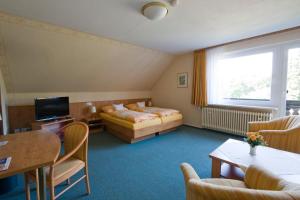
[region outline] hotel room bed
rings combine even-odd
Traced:
[[[155,134],[159,131],[159,127],[160,127],[162,123],[160,118],[158,118],[146,120],[142,122],[132,122],[112,116],[106,113],[100,113],[100,115],[105,124],[107,131],[120,138],[121,139],[125,140],[127,142],[132,143],[151,137],[155,136]]]
[[[138,103],[130,104],[126,105],[125,107],[129,109],[134,111],[147,113],[154,114],[158,115],[161,119],[163,124],[166,123],[174,122],[178,121],[182,121],[183,115],[177,110],[167,108],[151,107],[147,107],[145,106],[145,102],[138,102]],[[142,104],[142,107],[138,107],[140,106],[137,104],[140,103]]]
[[[125,105],[126,109],[127,108],[134,111],[147,113],[152,114],[159,116],[162,122],[161,131],[158,133],[160,134],[168,131],[177,127],[178,126],[182,125],[182,121],[183,117],[181,113],[177,110],[166,108],[152,107],[148,107],[144,104],[146,104],[146,102],[138,102],[136,103]]]
[[[163,133],[167,132],[174,129],[182,124],[182,114],[176,114],[168,116],[160,117],[157,114],[156,117],[152,119],[147,119],[139,122],[135,122],[126,118],[127,117],[121,118],[113,114],[110,110],[109,112],[103,113],[99,113],[104,122],[108,131],[114,135],[126,141],[127,142],[132,143]],[[134,114],[138,112],[132,111],[128,111]],[[152,115],[148,113],[143,113],[145,114]]]

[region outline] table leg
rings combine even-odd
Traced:
[[[212,158],[212,175],[211,173],[212,178],[220,178],[221,170],[221,161],[218,159]]]
[[[46,178],[45,171],[44,167],[42,167],[38,169],[38,173],[39,181],[38,180],[39,184],[38,182],[39,186],[39,192],[40,198],[38,199],[42,200],[46,200]]]

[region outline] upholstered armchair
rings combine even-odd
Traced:
[[[248,168],[246,170],[244,181],[233,180],[229,179],[221,179],[216,178],[206,179],[200,179],[194,169],[187,163],[181,164],[181,169],[183,173],[185,181],[186,191],[186,200],[296,200],[300,200],[300,185],[289,183],[264,170],[260,168],[255,166],[251,166]]]
[[[269,147],[271,147],[287,151],[298,153],[300,153],[300,116],[290,116],[281,118],[266,122],[249,122],[249,132],[258,132],[263,136],[267,143]]]

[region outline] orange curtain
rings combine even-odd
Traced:
[[[205,48],[200,50],[194,52],[194,62],[193,77],[192,100],[192,104],[201,108],[207,106],[207,95],[206,76],[206,52]]]

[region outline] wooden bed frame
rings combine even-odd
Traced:
[[[129,143],[133,143],[158,135],[174,130],[179,126],[183,124],[182,119],[169,122],[144,128],[136,130],[131,129],[112,122],[107,120],[103,119],[104,124],[105,122],[105,127],[107,131],[125,141]]]

